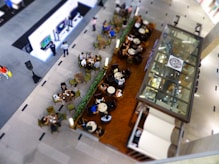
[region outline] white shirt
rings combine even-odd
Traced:
[[[125,81],[125,79],[123,78],[118,80],[118,85],[123,85]]]
[[[83,67],[86,66],[86,59],[83,59],[81,62],[81,64]]]
[[[95,68],[99,68],[100,66],[100,62],[98,61],[97,60],[94,64],[94,65]]]
[[[62,44],[61,47],[62,49],[67,50],[68,48],[68,44],[66,43],[64,44]]]

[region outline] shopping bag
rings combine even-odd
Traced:
[[[8,77],[12,77],[12,72],[11,71],[7,71],[7,73]]]

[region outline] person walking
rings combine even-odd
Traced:
[[[67,41],[66,41],[62,43],[61,48],[62,50],[63,48],[64,57],[69,54],[68,50],[68,46]]]
[[[93,17],[92,22],[93,31],[96,31],[96,22],[97,18],[95,17]]]
[[[98,4],[99,6],[104,8],[105,10],[105,7],[103,3],[103,0],[100,0]]]
[[[51,41],[50,46],[51,51],[52,51],[54,57],[56,54],[56,46],[53,41]]]

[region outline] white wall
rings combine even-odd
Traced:
[[[98,0],[78,0],[78,2],[82,3],[90,7],[94,7],[96,5],[97,1]]]
[[[76,7],[78,3],[76,0],[69,0],[60,8],[49,18],[36,30],[31,34],[28,38],[33,49],[32,55],[44,61],[51,55],[51,53],[50,49],[43,51],[45,50],[41,50],[41,46],[40,43],[46,36],[50,34],[52,39],[53,40],[54,40],[53,31],[60,22],[66,18],[68,18],[70,11]],[[56,46],[58,46],[59,43],[55,42]]]

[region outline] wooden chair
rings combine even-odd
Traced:
[[[70,85],[76,87],[78,83],[76,79],[70,79],[69,82]]]
[[[86,83],[91,80],[91,73],[86,73],[84,78]]]
[[[38,119],[38,126],[42,127],[46,125],[45,124],[44,125],[40,119]]]
[[[66,113],[58,113],[58,118],[62,120],[66,120],[67,118],[67,117]]]
[[[49,106],[47,109],[48,114],[52,114],[55,113],[55,110],[53,106]]]
[[[70,112],[74,110],[75,109],[75,105],[72,103],[71,103],[67,105],[67,108]]]
[[[75,98],[81,97],[81,94],[79,88],[75,93],[74,99]]]

